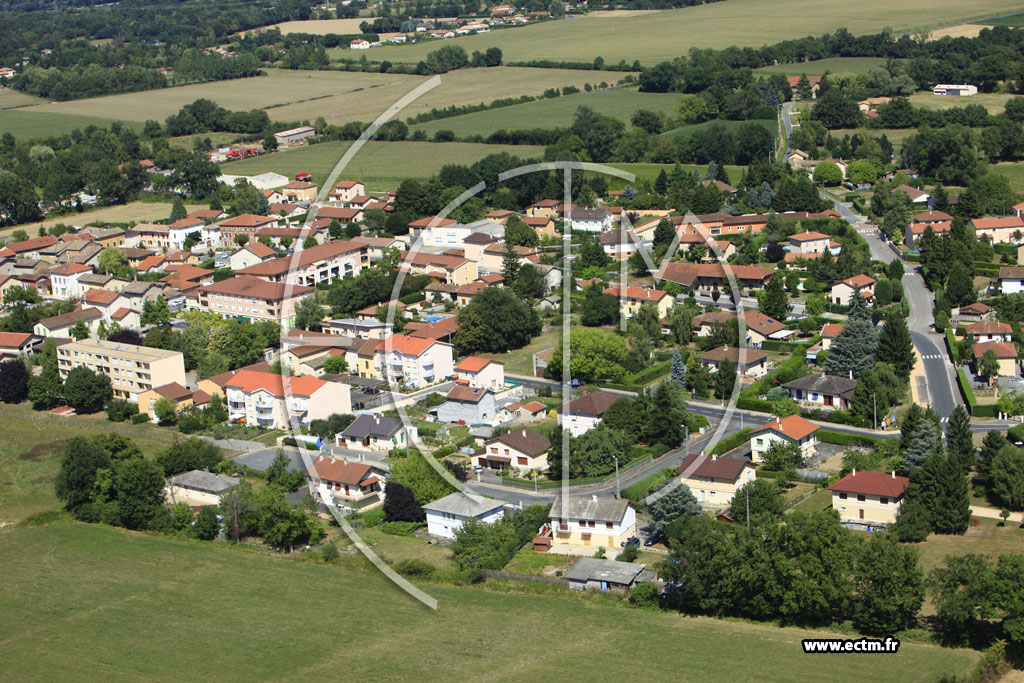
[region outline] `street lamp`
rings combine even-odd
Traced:
[[[615,466],[616,488],[616,499],[620,498],[619,470],[618,465],[618,460],[617,455],[613,455]]]

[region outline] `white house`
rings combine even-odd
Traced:
[[[598,391],[588,393],[568,404],[568,414],[563,414],[562,408],[558,408],[558,424],[564,429],[568,429],[572,437],[577,437],[588,431],[599,423],[607,409],[617,400],[623,397],[605,392]]]
[[[580,207],[575,207],[568,212],[572,230],[577,231],[601,233],[611,229],[613,217],[611,211],[606,208],[600,208],[592,209]]]
[[[846,279],[832,285],[830,292],[830,301],[838,305],[842,305],[849,306],[854,293],[858,293],[870,302],[873,298],[876,279],[864,274],[859,274]]]
[[[984,321],[965,326],[966,335],[974,337],[976,342],[980,343],[989,342],[1012,342],[1012,328],[1009,324],[998,321]]]
[[[486,523],[493,523],[502,518],[504,514],[504,502],[464,492],[455,492],[437,500],[422,506],[426,514],[428,533],[435,536],[453,539],[465,521],[473,518]]]
[[[387,471],[379,464],[356,462],[341,458],[317,456],[306,471],[306,480],[310,493],[339,507],[351,507],[360,509],[375,505],[383,501],[385,481]]]
[[[636,533],[636,512],[629,500],[625,499],[603,498],[596,496],[563,496],[559,495],[554,500],[549,515],[549,521],[555,542],[568,544],[572,546],[621,548],[626,540]]]
[[[857,383],[856,380],[837,376],[823,374],[811,374],[781,385],[785,389],[789,391],[791,399],[801,404],[832,409],[849,409],[852,395]]]
[[[816,435],[819,427],[813,423],[798,415],[793,415],[774,420],[753,431],[751,435],[751,444],[752,458],[754,462],[761,462],[765,454],[774,442],[793,443],[798,445],[804,458],[808,458],[814,454],[818,441]]]
[[[499,391],[504,385],[504,365],[500,362],[477,356],[469,356],[455,365],[455,376],[458,383],[467,385],[473,388],[485,388],[495,392]]]
[[[999,276],[1000,292],[1003,294],[1012,294],[1024,291],[1024,267],[1016,266],[1018,267],[1001,267],[999,271]]]

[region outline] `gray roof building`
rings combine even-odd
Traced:
[[[628,587],[635,583],[642,574],[651,574],[645,571],[646,565],[622,562],[606,559],[600,559],[589,557],[582,557],[563,575],[570,583],[583,584],[595,584],[595,587],[603,587],[599,584],[611,584],[615,586]]]
[[[358,416],[352,424],[341,433],[345,439],[363,439],[370,437],[385,438],[389,439],[402,430],[403,424],[400,419],[375,415],[363,414]]]
[[[435,501],[426,504],[422,506],[424,510],[455,515],[461,517],[476,517],[504,506],[504,502],[462,492],[455,492]]]
[[[596,496],[565,496],[563,508],[563,499],[560,495],[555,497],[550,514],[551,519],[582,519],[593,520],[597,522],[621,522],[631,502],[627,499],[600,498]]]
[[[856,386],[856,380],[836,376],[821,374],[811,374],[781,385],[784,389],[798,389],[807,392],[845,396],[852,393]]]
[[[175,486],[218,495],[239,484],[239,478],[197,470],[193,470],[169,477],[168,483]]]

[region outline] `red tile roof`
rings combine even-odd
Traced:
[[[231,278],[202,287],[199,292],[218,293],[257,298],[265,300],[281,301],[288,296],[296,298],[308,293],[313,288],[297,285],[288,285],[281,283],[271,283],[259,278],[244,276]]]
[[[1002,359],[1015,358],[1018,356],[1016,347],[1013,343],[991,341],[993,342],[975,343],[972,348],[975,358],[980,358],[989,350],[995,351],[996,357]]]
[[[966,326],[965,330],[968,335],[995,334],[1012,334],[1012,329],[1009,324],[997,321],[986,321],[976,323]]]
[[[740,459],[720,457],[716,458],[698,454],[690,454],[677,469],[677,473],[687,478],[696,477],[707,477],[735,482],[749,462],[744,459]]]
[[[341,459],[329,458],[320,455],[313,462],[310,469],[307,473],[311,476],[332,482],[354,486],[367,485],[372,482],[368,480],[375,477],[370,476],[371,465],[356,463]]]
[[[378,341],[375,348],[378,351],[384,352],[393,350],[403,354],[417,356],[421,355],[429,349],[436,341],[432,339],[417,338],[403,335],[391,335],[382,340]]]
[[[277,374],[243,369],[235,373],[224,385],[228,388],[237,389],[247,393],[264,390],[279,398],[284,398],[288,393],[299,396],[310,396],[329,382],[311,376],[287,377]]]
[[[460,362],[455,366],[455,370],[467,372],[478,372],[492,363],[497,362],[490,359],[474,356],[469,356]]]
[[[859,472],[854,471],[827,488],[830,490],[856,494],[873,495],[894,498],[898,498],[903,495],[904,491],[909,483],[909,478],[886,473],[865,471]]]
[[[795,440],[799,440],[817,431],[819,427],[813,423],[798,415],[793,415],[783,418],[774,420],[754,430],[754,433],[767,430],[775,431]]]

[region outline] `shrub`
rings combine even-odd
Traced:
[[[382,523],[385,518],[385,514],[383,508],[379,507],[365,514],[363,521],[364,527],[373,527]]]
[[[639,607],[658,607],[660,602],[660,597],[657,585],[652,582],[643,582],[636,585],[630,590],[629,599],[630,603]]]
[[[874,437],[853,435],[824,429],[820,429],[817,433],[818,438],[821,442],[835,445],[848,446],[852,445],[857,446],[864,446],[874,448],[880,444],[880,439]]]
[[[394,568],[399,574],[409,577],[428,577],[435,573],[436,568],[425,561],[416,558],[412,558],[403,561],[395,565]]]
[[[113,399],[108,403],[107,410],[108,420],[116,422],[123,422],[124,420],[133,418],[139,412],[137,404],[121,399]]]
[[[623,550],[615,559],[621,562],[632,562],[636,560],[639,552],[636,545],[629,544]]]
[[[321,547],[321,558],[328,563],[332,563],[339,558],[339,552],[336,544],[329,543]]]
[[[145,423],[149,421],[149,415],[146,413],[137,413],[132,416],[131,419],[132,424],[140,424]]]
[[[712,455],[720,455],[740,446],[743,443],[749,440],[752,428],[744,428],[719,442],[708,452]]]
[[[419,528],[424,525],[419,522],[393,521],[391,522],[384,522],[381,527],[382,531],[391,535],[410,536]]]

